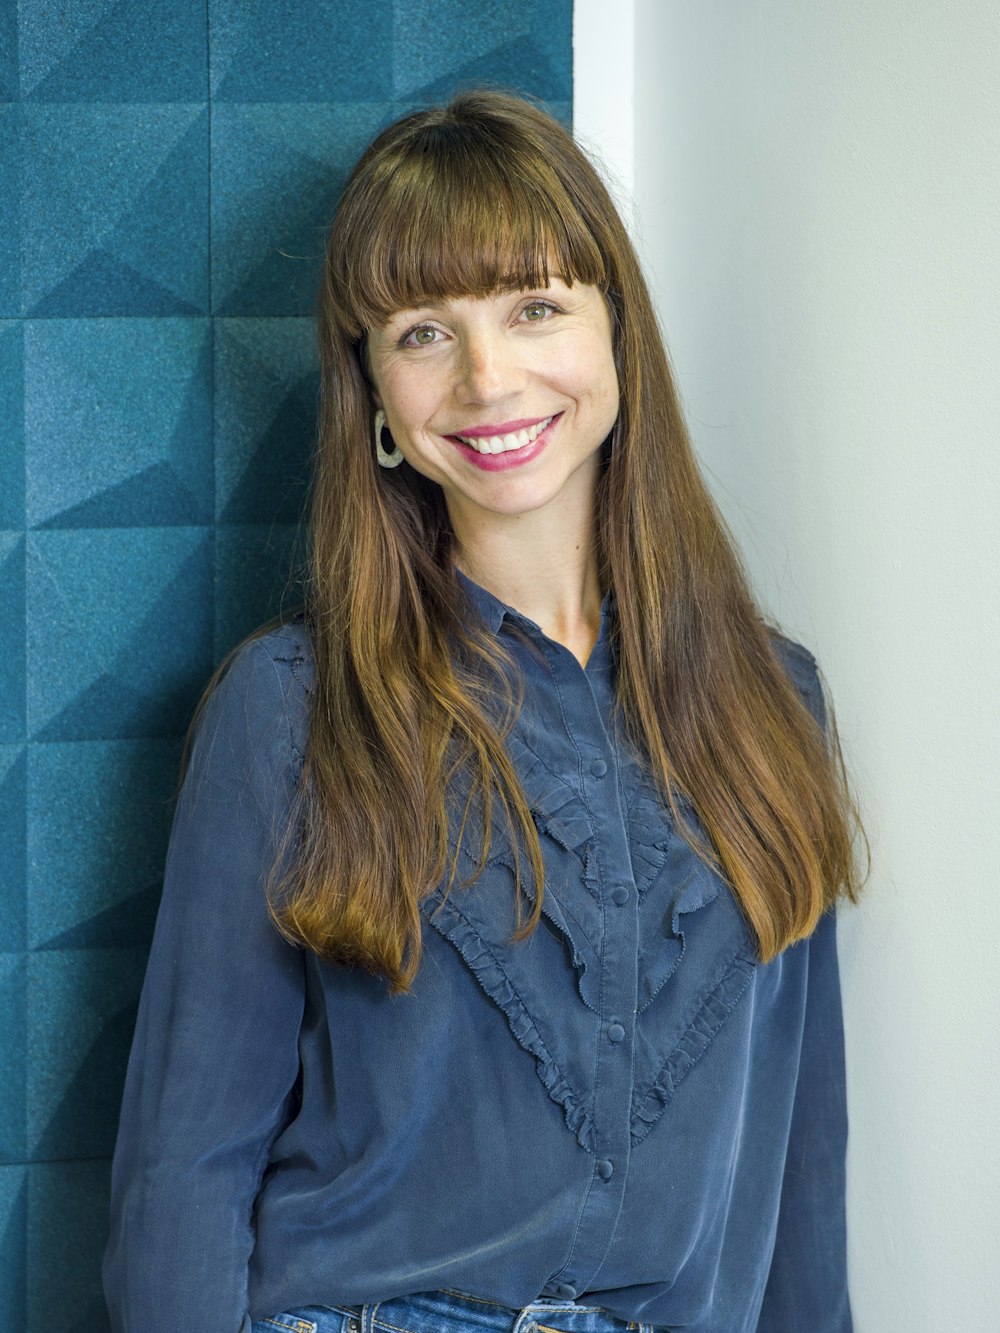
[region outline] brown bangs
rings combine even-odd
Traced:
[[[337,264],[327,270],[337,319],[350,338],[359,339],[366,330],[384,325],[395,312],[454,297],[485,296],[503,290],[546,286],[551,274],[607,289],[607,272],[599,248],[563,180],[539,151],[526,150],[523,141],[506,146],[473,123],[427,125],[401,144],[388,161],[383,153],[367,172],[362,168],[346,191],[335,223]]]

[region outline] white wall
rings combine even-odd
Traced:
[[[604,107],[612,162],[630,134],[634,158],[616,174],[634,183],[639,231],[698,449],[765,604],[821,657],[874,843],[874,871],[865,902],[840,921],[852,1131],[849,1165],[850,1266],[857,1333],[986,1333],[1000,1327],[1000,1002],[1000,398],[1000,8],[991,0],[842,0],[836,5],[787,0],[637,0],[624,6],[578,0],[575,105],[582,122]],[[623,7],[634,39],[631,106],[608,108],[595,31],[619,27]]]

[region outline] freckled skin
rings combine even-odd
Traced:
[[[620,406],[608,308],[598,288],[554,278],[547,287],[480,298],[458,298],[415,310],[397,312],[386,326],[369,334],[369,354],[377,404],[385,410],[390,434],[410,465],[443,488],[455,534],[477,534],[524,514],[566,530],[591,524],[599,447],[611,430]],[[546,433],[547,444],[536,456],[502,471],[485,471],[470,460],[468,449],[449,438],[479,427],[524,420],[536,421],[561,413]]]

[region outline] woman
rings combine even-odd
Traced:
[[[521,99],[476,92],[388,127],[351,174],[331,231],[320,317],[323,399],[306,612],[240,648],[206,702],[184,783],[127,1084],[115,1169],[106,1287],[116,1329],[532,1330],[608,1333],[635,1327],[837,1333],[850,1328],[844,1257],[844,1084],[833,902],[857,889],[851,858],[853,815],[809,652],[766,629],[692,459],[648,294],[624,229],[596,172],[557,123]]]

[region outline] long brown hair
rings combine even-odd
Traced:
[[[317,675],[293,869],[271,887],[271,910],[282,932],[327,958],[384,974],[393,992],[408,990],[421,960],[420,900],[457,873],[457,853],[449,849],[449,808],[459,787],[466,795],[451,824],[452,842],[460,841],[473,810],[483,829],[482,866],[494,819],[503,819],[527,860],[537,891],[523,923],[521,871],[515,881],[520,939],[534,928],[542,911],[543,869],[538,833],[504,742],[521,704],[514,664],[499,639],[467,613],[453,563],[454,540],[440,489],[405,464],[392,471],[378,468],[372,441],[373,402],[365,364],[365,335],[399,310],[436,300],[547,284],[551,262],[566,280],[596,285],[610,304],[622,409],[604,452],[597,504],[597,547],[602,587],[615,591],[618,713],[676,816],[678,791],[692,800],[712,844],[711,857],[728,879],[757,937],[762,961],[809,933],[836,896],[858,892],[853,843],[858,826],[835,737],[828,743],[783,669],[730,541],[695,464],[649,295],[628,235],[596,170],[561,125],[525,99],[477,90],[393,123],[367,148],[347,183],[330,233],[319,312],[322,406],[310,525],[311,563],[306,608],[314,639]]]

